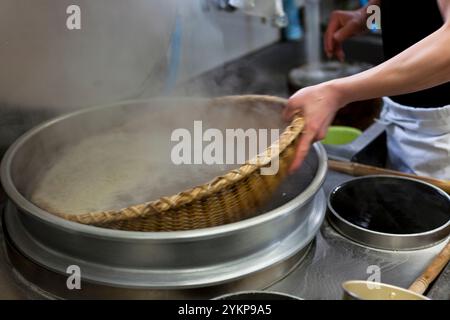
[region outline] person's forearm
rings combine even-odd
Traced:
[[[447,22],[442,28],[403,52],[382,64],[369,70],[350,77],[335,80],[330,83],[339,93],[344,103],[369,99],[385,96],[392,96],[414,92],[430,88],[450,81],[450,23]]]

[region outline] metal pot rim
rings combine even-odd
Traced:
[[[370,176],[358,177],[350,180],[336,186],[328,195],[327,204],[328,208],[332,215],[332,219],[329,219],[332,225],[345,235],[356,241],[369,246],[374,246],[383,249],[390,249],[403,250],[423,248],[425,246],[402,248],[388,248],[380,246],[376,243],[367,242],[356,239],[352,236],[343,231],[339,224],[342,224],[359,232],[370,235],[376,236],[380,238],[390,238],[394,237],[400,239],[409,240],[409,239],[413,240],[419,237],[422,238],[442,232],[445,230],[450,228],[450,218],[446,223],[439,227],[432,230],[425,231],[425,232],[405,234],[397,234],[381,232],[367,229],[350,222],[345,219],[336,211],[331,203],[331,199],[336,190],[350,183],[365,179],[371,179],[386,178],[400,180],[407,180],[422,184],[434,189],[436,191],[450,202],[450,195],[449,195],[439,188],[429,183],[416,179],[405,177],[390,175],[368,175]],[[427,245],[430,246],[436,244],[436,241]],[[441,241],[445,240],[448,237],[446,236],[441,239]]]
[[[253,290],[249,290],[247,291],[242,291],[234,292],[222,295],[219,296],[212,299],[213,300],[220,300],[227,299],[227,298],[241,295],[254,294],[270,295],[274,295],[287,298],[293,300],[303,300],[302,298],[289,294],[275,291]]]
[[[8,149],[1,163],[0,172],[0,180],[8,197],[17,205],[28,213],[41,220],[49,224],[56,225],[68,231],[81,233],[96,237],[128,240],[132,239],[139,240],[147,240],[176,241],[182,239],[203,239],[233,233],[237,231],[255,226],[272,220],[287,213],[299,204],[308,202],[322,186],[327,172],[327,156],[324,147],[319,143],[314,144],[313,148],[317,154],[318,160],[318,166],[316,174],[311,183],[303,192],[293,199],[282,206],[258,216],[246,220],[217,227],[185,231],[163,232],[143,232],[114,230],[85,225],[63,219],[52,214],[38,207],[29,201],[18,191],[13,182],[11,175],[11,167],[16,153],[29,138],[48,127],[72,117],[103,109],[118,107],[133,104],[147,103],[153,99],[145,100],[131,100],[113,104],[98,106],[80,110],[63,115],[43,123],[30,130],[17,139]]]

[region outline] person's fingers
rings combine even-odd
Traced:
[[[340,44],[341,44],[347,39],[355,35],[357,27],[359,26],[352,21],[348,21],[345,25],[334,33],[333,37],[334,41]]]
[[[328,132],[328,125],[324,125],[319,132],[316,138],[317,138],[317,141],[321,141],[321,140],[325,139],[326,136]]]
[[[333,55],[335,42],[334,35],[338,29],[342,28],[338,12],[334,12],[331,16],[328,26],[324,35],[324,45],[325,51],[327,55],[330,59],[332,55]]]
[[[330,59],[332,56],[332,54],[328,46],[327,41],[328,43],[327,39],[327,35],[325,32],[323,40],[323,46],[326,56]]]
[[[289,117],[288,117],[290,110],[289,112],[290,106],[291,105],[287,104],[282,111],[282,116],[284,120],[288,121],[289,119]]]
[[[334,50],[335,44],[334,35],[334,31],[330,31],[327,31],[324,36],[324,46],[325,52],[328,58],[332,58]]]
[[[294,160],[291,165],[289,172],[291,173],[298,169],[302,164],[308,153],[311,145],[314,141],[315,137],[315,132],[305,130],[302,134],[297,148],[296,150],[296,154]]]
[[[292,112],[292,107],[289,105],[288,105],[283,109],[282,114],[282,116],[285,121],[287,121],[291,120]]]
[[[290,121],[295,116],[293,115],[300,114],[301,116],[302,112],[301,109],[298,107],[287,107],[283,112],[283,117],[286,121]]]
[[[357,26],[354,22],[350,21],[334,33],[332,37],[333,39],[333,43],[332,52],[330,56],[334,56],[337,57],[342,63],[345,59],[345,54],[343,49],[342,44],[345,40],[355,35]]]
[[[300,99],[301,101],[300,95],[300,91],[297,92],[297,93],[292,96],[289,100],[287,105],[283,110],[282,114],[283,118],[287,121],[291,120],[295,114],[300,114],[302,113],[301,108],[301,104]]]
[[[342,45],[338,45],[335,49],[334,53],[334,57],[335,55],[339,61],[344,62],[345,60],[345,53],[343,49]]]
[[[336,43],[334,49],[334,54],[342,63],[345,59],[345,55],[342,44],[347,39],[351,37],[355,34],[355,29],[356,27],[354,23],[350,22],[345,26],[339,30],[335,33],[334,38]]]

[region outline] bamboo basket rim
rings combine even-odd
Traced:
[[[156,211],[163,214],[167,211],[183,206],[202,199],[233,185],[269,164],[274,158],[279,156],[285,149],[293,143],[302,132],[304,127],[304,118],[297,115],[292,120],[288,126],[283,130],[278,139],[263,151],[247,161],[238,168],[231,170],[224,174],[216,177],[205,183],[190,188],[173,195],[161,197],[158,199],[116,210],[97,211],[80,214],[53,213],[53,214],[70,221],[86,224],[98,224],[106,221],[111,222],[119,221],[138,218],[144,218]],[[287,99],[279,97],[264,95],[236,95],[211,98],[208,104],[221,103],[228,101],[245,101],[245,100],[271,103],[286,106],[288,101]]]

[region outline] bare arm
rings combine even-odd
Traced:
[[[441,11],[441,13],[445,21],[448,21],[450,18],[450,1],[446,0],[438,0],[438,4]]]
[[[422,90],[450,81],[450,0],[437,0],[445,23],[440,29],[393,58],[378,66],[369,70],[353,76],[334,80],[300,90],[291,98],[284,114],[287,119],[300,110],[304,115],[306,122],[305,132],[302,134],[292,170],[300,166],[307,154],[311,143],[324,138],[328,128],[338,110],[353,101],[363,100],[385,96],[390,96],[404,94]]]
[[[445,24],[437,31],[391,59],[380,65],[365,72],[346,78],[336,80],[335,85],[342,95],[344,102],[349,102],[385,96],[390,96],[414,92],[430,88],[450,81],[450,19],[447,19]],[[450,0],[440,1],[442,12],[444,17],[449,17]]]

